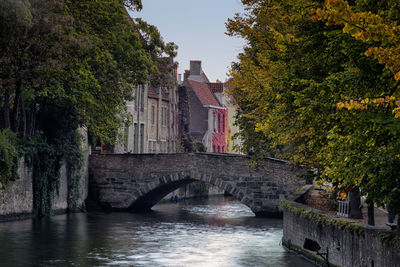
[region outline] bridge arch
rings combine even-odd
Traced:
[[[128,203],[132,203],[128,208],[128,210],[135,211],[144,211],[149,210],[167,195],[177,189],[193,182],[198,181],[208,183],[218,187],[220,189],[227,192],[254,211],[255,209],[251,200],[245,197],[245,190],[238,187],[236,187],[236,183],[229,182],[209,174],[200,172],[188,174],[190,171],[189,171],[160,175],[155,174],[153,177],[156,182],[151,183],[141,190],[141,194],[131,195],[129,200],[127,200]]]
[[[271,159],[265,160],[257,170],[248,167],[249,159],[243,156],[225,154],[197,153],[178,153],[176,154],[128,154],[94,155],[90,157],[89,176],[89,190],[91,198],[103,207],[114,210],[128,210],[135,211],[148,210],[160,201],[164,196],[182,186],[195,181],[200,181],[210,183],[231,194],[241,202],[250,208],[257,216],[280,216],[279,202],[305,183],[294,176],[300,173],[304,173],[304,170],[294,168],[281,161]]]

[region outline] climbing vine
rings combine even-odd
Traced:
[[[16,134],[6,128],[5,130],[0,130],[0,185],[0,189],[6,189],[7,184],[9,180],[14,180],[19,177],[17,171],[18,167],[19,151],[19,146],[18,146]]]
[[[178,108],[180,112],[179,119],[180,120],[179,127],[180,137],[184,151],[187,152],[193,152],[194,148],[194,146],[192,138],[190,135],[190,108],[188,96],[185,87],[181,86],[180,86],[178,90],[179,99]]]

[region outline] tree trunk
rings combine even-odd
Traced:
[[[16,87],[13,110],[11,114],[11,127],[13,131],[18,132],[19,128],[19,113],[21,102],[21,92],[22,86],[21,82],[17,80]]]
[[[9,89],[7,89],[5,90],[4,101],[3,111],[4,123],[4,128],[10,128],[10,96]]]
[[[26,125],[27,126],[26,133],[26,137],[28,137],[28,138],[32,137],[35,131],[36,110],[36,104],[34,103],[32,103],[30,107],[30,109],[28,113],[28,117]]]
[[[375,204],[371,203],[369,204],[368,205],[368,225],[372,225],[373,226],[375,225],[374,214],[374,205]]]
[[[349,214],[349,218],[360,219],[362,218],[361,206],[361,202],[360,197],[359,190],[360,189],[356,188],[355,189],[349,192],[349,210],[350,208]]]
[[[26,137],[27,131],[27,127],[26,114],[25,105],[22,95],[21,97],[20,107],[21,117],[21,122],[22,126],[20,130],[22,131],[23,137]]]

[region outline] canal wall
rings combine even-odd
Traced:
[[[34,206],[33,173],[31,168],[22,157],[19,163],[18,173],[19,178],[14,181],[9,181],[6,185],[5,190],[0,190],[0,220],[6,220],[21,219],[33,217],[34,213]],[[73,212],[85,210],[85,202],[88,192],[88,161],[89,153],[88,144],[84,143],[82,146],[84,153],[84,163],[82,169],[70,175],[68,173],[66,164],[62,164],[60,171],[58,188],[54,193],[52,200],[52,214],[59,214],[69,211]]]
[[[400,267],[400,236],[394,232],[360,223],[353,222],[312,208],[301,203],[304,198],[311,188],[307,187],[287,200],[282,201],[281,205],[284,211],[283,224],[283,245],[287,248],[295,251],[310,259],[319,265],[326,266],[326,262],[314,252],[303,248],[306,238],[317,242],[321,248],[319,252],[324,253],[328,252],[328,258],[330,266],[357,267],[355,266],[370,267]]]
[[[9,181],[6,186],[6,190],[0,190],[0,218],[17,217],[27,217],[31,216],[33,208],[33,199],[32,176],[32,172],[30,168],[25,164],[24,159],[20,159],[18,173],[20,177],[15,181]]]

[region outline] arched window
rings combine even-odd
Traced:
[[[222,114],[222,131],[220,132],[225,132],[225,127],[226,129],[225,122],[225,118],[226,120],[225,115],[226,114]]]

